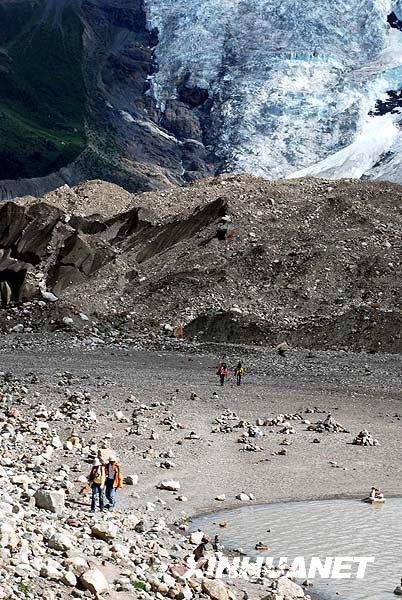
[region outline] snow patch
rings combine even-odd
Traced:
[[[319,176],[332,179],[339,178],[360,178],[372,169],[376,164],[381,156],[389,152],[400,135],[400,130],[395,121],[395,116],[388,114],[372,119],[368,118],[360,132],[353,143],[310,168],[298,171],[290,175],[290,178],[298,178],[310,176]]]

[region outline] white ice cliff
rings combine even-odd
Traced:
[[[149,27],[159,28],[159,42],[155,49],[156,73],[152,76],[151,91],[162,108],[169,99],[177,96],[177,83],[186,76],[190,85],[208,90],[211,114],[209,121],[208,149],[221,160],[222,170],[246,171],[269,177],[312,175],[331,177],[367,177],[402,181],[402,97],[398,100],[402,85],[402,0],[145,0]],[[393,102],[387,104],[389,91],[395,92]]]

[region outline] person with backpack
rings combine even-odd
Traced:
[[[106,497],[109,503],[107,507],[109,510],[113,511],[115,507],[117,490],[123,487],[123,478],[121,472],[120,465],[117,464],[117,458],[115,454],[109,456],[109,461],[105,468],[106,474],[105,489]]]
[[[92,468],[88,478],[92,493],[91,504],[91,512],[94,513],[96,512],[96,505],[97,495],[99,498],[99,506],[100,512],[104,512],[104,502],[103,487],[105,483],[105,475],[106,477],[105,467],[101,464],[100,460],[96,458],[93,462]]]
[[[217,374],[220,378],[220,385],[222,386],[224,385],[225,379],[228,375],[228,371],[227,366],[223,361],[218,367],[216,372]]]
[[[237,366],[235,369],[234,374],[235,372],[237,386],[240,386],[241,384],[242,376],[244,375],[244,371],[245,372],[243,367],[241,361],[239,361]]]

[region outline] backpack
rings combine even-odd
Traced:
[[[96,476],[93,480],[93,483],[103,485],[105,481],[105,474],[103,465],[98,467],[98,472]]]

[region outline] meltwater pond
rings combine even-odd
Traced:
[[[274,558],[275,563],[282,557],[288,557],[289,562],[303,555],[308,569],[312,556],[319,557],[323,563],[326,557],[375,557],[375,564],[368,564],[364,579],[356,579],[357,564],[353,566],[351,579],[314,579],[314,591],[326,597],[350,600],[382,600],[397,598],[392,593],[402,577],[402,498],[389,498],[383,505],[373,506],[357,500],[337,500],[282,503],[270,505],[254,505],[203,515],[193,520],[192,529],[201,529],[212,537],[216,532],[227,549],[242,548],[247,556],[254,557],[266,555]],[[262,553],[255,550],[255,544],[260,541],[264,541],[271,550]],[[218,526],[223,520],[227,523],[226,529]]]

